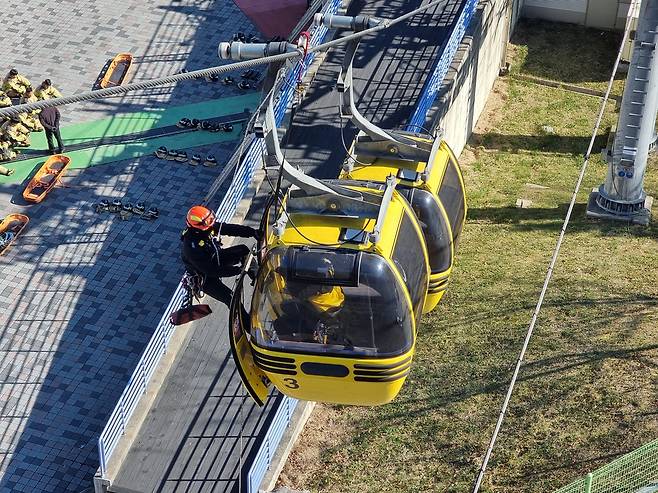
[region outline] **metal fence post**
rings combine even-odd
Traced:
[[[125,434],[126,422],[124,409],[123,396],[122,396],[119,402],[119,408],[120,412],[121,424],[122,435]]]
[[[591,493],[592,489],[593,474],[591,472],[587,474],[585,484],[585,493]]]
[[[101,472],[101,478],[105,479],[106,475],[106,463],[104,443],[101,437],[98,440],[99,455],[99,459]]]
[[[140,362],[142,386],[142,394],[146,392],[147,383],[146,380],[146,374],[144,362],[144,361],[143,357]]]

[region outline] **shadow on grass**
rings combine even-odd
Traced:
[[[502,207],[468,208],[468,222],[484,222],[509,225],[520,231],[538,231],[538,230],[559,232],[561,228],[569,206],[569,203],[563,203],[554,208],[530,208]],[[612,222],[587,218],[585,214],[586,210],[586,203],[577,203],[574,207],[571,220],[568,227],[568,231],[575,232],[595,230],[599,230],[602,235],[610,236],[621,235],[633,235],[639,237],[658,237],[658,227],[653,223],[647,227],[636,225],[631,225],[624,222]]]
[[[583,155],[589,145],[592,135],[572,136],[550,135],[542,135],[542,127],[538,125],[535,135],[502,134],[495,132],[490,132],[482,134],[473,132],[469,140],[469,145],[474,147],[483,146],[488,149],[514,153],[521,151],[533,151],[554,154]],[[596,138],[593,149],[602,149],[606,146],[609,130]]]
[[[605,31],[575,25],[530,19],[520,19],[510,43],[518,48],[527,46],[527,53],[520,68],[521,73],[568,83],[597,82],[607,82],[612,72],[614,60],[610,55],[617,52],[621,39],[621,34],[617,32]],[[624,75],[618,73],[617,78],[622,79]],[[582,46],[587,46],[586,51]]]

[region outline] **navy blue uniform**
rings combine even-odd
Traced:
[[[204,231],[193,228],[186,228],[181,235],[182,246],[181,251],[181,258],[188,271],[202,275],[204,279],[204,289],[209,295],[229,305],[232,291],[221,282],[220,278],[237,276],[240,272],[242,265],[250,250],[246,245],[237,245],[221,249],[221,245],[214,237],[218,235],[244,238],[257,237],[257,231],[251,227],[227,223],[217,223],[210,230]]]

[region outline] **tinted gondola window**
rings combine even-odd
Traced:
[[[445,216],[443,215],[439,205],[433,195],[428,191],[416,188],[408,187],[398,187],[399,190],[409,202],[419,221],[428,250],[429,262],[432,273],[440,273],[446,271],[451,265],[451,238]]]
[[[384,259],[373,254],[348,250],[336,250],[289,248],[281,247],[270,251],[263,265],[252,303],[252,333],[257,344],[274,349],[314,353],[324,353],[340,356],[384,356],[402,354],[410,349],[412,344],[412,322],[406,300],[392,270]]]
[[[438,194],[446,211],[451,223],[453,238],[453,242],[456,244],[462,229],[465,215],[465,206],[464,195],[459,177],[459,174],[456,163],[452,158],[448,160],[446,169]]]
[[[427,290],[428,273],[424,259],[422,240],[418,234],[414,226],[413,220],[409,215],[405,214],[402,219],[396,243],[393,251],[392,258],[394,264],[398,267],[409,292],[416,318],[418,321],[425,301]]]

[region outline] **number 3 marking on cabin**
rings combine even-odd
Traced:
[[[286,378],[282,380],[285,382],[285,386],[292,389],[297,389],[300,387],[299,384],[296,379],[290,378]]]

